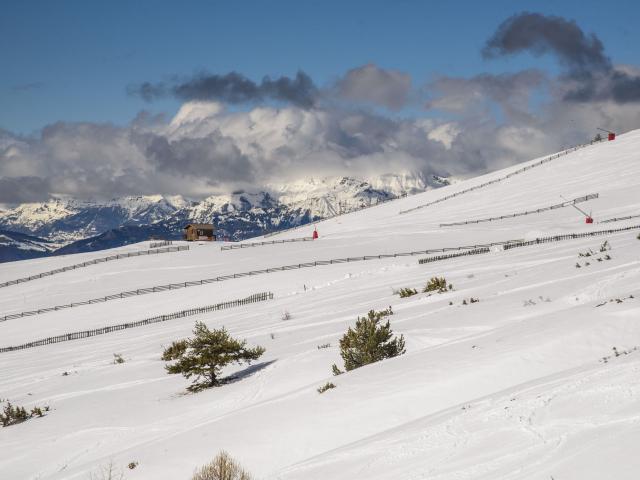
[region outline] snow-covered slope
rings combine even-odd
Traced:
[[[23,406],[50,405],[48,415],[0,430],[0,471],[9,479],[84,479],[111,461],[130,479],[188,479],[193,471],[224,448],[259,479],[510,479],[635,480],[640,464],[636,446],[640,440],[640,349],[640,273],[640,242],[637,229],[600,236],[549,243],[419,265],[415,256],[403,256],[280,271],[114,300],[0,322],[0,347],[20,344],[44,337],[122,323],[272,290],[274,300],[74,341],[0,354],[0,396]],[[633,131],[607,143],[590,146],[494,184],[409,213],[400,213],[517,170],[519,166],[316,223],[319,240],[222,251],[219,244],[192,244],[189,251],[123,259],[0,289],[0,314],[15,313],[169,283],[174,284],[259,269],[338,258],[376,255],[636,226],[633,219],[599,225],[598,220],[632,215],[640,210],[640,131]],[[267,348],[263,358],[251,367],[230,367],[226,372],[240,378],[222,387],[185,396],[186,379],[166,374],[160,353],[171,341],[188,336],[196,319],[212,327],[226,326],[233,335]],[[332,377],[331,364],[340,363],[338,340],[359,314],[392,306],[391,327],[406,338],[407,354]],[[590,193],[599,193],[599,198],[579,206],[593,213],[596,223],[590,225],[571,207],[488,223],[442,228],[439,224],[539,208]],[[15,262],[0,269],[0,282],[79,262],[96,254]],[[402,287],[422,288],[430,276],[444,276],[455,288],[447,293],[399,298],[392,290]],[[310,235],[311,226],[269,237],[278,240]],[[315,390],[329,380],[337,386],[321,395]],[[113,365],[113,353],[123,354],[126,363]],[[612,249],[598,252],[605,239]],[[126,249],[148,248],[147,242]]]

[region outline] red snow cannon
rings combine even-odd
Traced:
[[[615,140],[616,136],[617,135],[613,132],[603,128],[597,127],[597,130],[604,132],[608,134],[608,141],[612,141]]]
[[[592,217],[591,216],[587,216],[585,220],[586,224],[593,224],[594,221]]]
[[[319,235],[318,234],[317,229],[314,229],[313,234],[312,236],[313,240],[318,239]]]

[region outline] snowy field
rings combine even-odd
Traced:
[[[419,265],[415,256],[330,265],[252,276],[178,290],[154,293],[0,322],[0,348],[46,337],[122,323],[272,291],[273,300],[84,339],[0,354],[0,398],[28,407],[50,405],[48,415],[0,430],[0,480],[88,479],[110,461],[124,470],[124,479],[188,480],[195,468],[209,461],[224,448],[258,479],[343,479],[568,480],[637,479],[640,475],[640,347],[640,292],[640,229],[620,233],[513,249]],[[116,260],[0,289],[0,316],[155,286],[312,261],[469,245],[640,225],[640,219],[600,224],[598,220],[640,214],[640,130],[562,157],[503,181],[407,214],[398,213],[511,172],[523,165],[318,223],[319,240],[222,251],[219,244],[191,244],[191,250]],[[230,367],[225,373],[239,375],[238,381],[195,394],[185,394],[187,379],[166,373],[159,355],[171,341],[189,336],[197,319],[266,348],[266,354],[250,367]],[[341,364],[337,341],[360,314],[393,306],[392,328],[406,338],[407,354],[332,377],[331,364]],[[147,249],[147,242],[114,250],[1,264],[0,283],[110,254]],[[503,221],[441,228],[439,224],[491,217],[540,208],[596,192],[600,198],[578,205],[596,218],[590,226],[572,206]],[[436,274],[454,285],[453,291],[437,295],[420,294],[402,299],[392,293],[398,287],[420,288]],[[273,235],[270,240],[310,236],[313,226]],[[315,389],[330,380],[338,387],[321,395]],[[609,260],[597,251],[606,239],[610,243]],[[125,364],[113,364],[113,353],[123,354]],[[594,257],[578,257],[589,249],[599,253]],[[462,305],[472,296],[480,302]]]

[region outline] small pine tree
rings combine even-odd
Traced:
[[[37,416],[39,417],[43,417],[44,415],[41,408],[39,407],[34,407],[31,411],[30,416],[33,417]]]
[[[443,293],[447,291],[447,289],[452,290],[454,285],[447,285],[447,281],[444,277],[438,278],[440,277],[432,277],[428,282],[424,288],[422,292],[430,292],[435,291],[439,293]]]
[[[367,364],[373,363],[388,358],[394,357],[405,353],[405,346],[403,334],[398,337],[394,337],[389,321],[384,324],[380,323],[383,318],[393,313],[390,308],[379,312],[369,311],[366,317],[359,317],[356,322],[355,328],[350,327],[340,341],[340,353],[343,360],[345,370],[349,371]],[[334,365],[333,370],[334,374],[340,370]]]
[[[188,346],[187,340],[180,340],[178,341],[173,341],[171,345],[165,349],[162,355],[162,360],[167,361],[175,360],[179,358],[183,354],[184,354]]]
[[[406,298],[417,294],[418,293],[416,289],[408,287],[404,288],[401,288],[398,292],[400,298]]]
[[[219,386],[221,382],[219,378],[222,368],[227,365],[233,363],[251,362],[258,359],[266,350],[260,346],[252,348],[246,348],[246,340],[240,341],[231,337],[225,328],[209,330],[205,324],[197,321],[193,331],[195,338],[175,342],[163,352],[162,358],[166,360],[175,360],[175,363],[165,366],[169,374],[181,374],[187,378],[195,377],[195,381],[187,389],[192,392],[196,392],[206,388]]]
[[[327,383],[323,385],[317,389],[318,393],[322,394],[328,390],[336,388],[335,384],[334,384],[331,382],[327,382]]]
[[[24,407],[16,406],[12,405],[9,401],[6,406],[3,409],[3,411],[0,415],[0,422],[4,428],[5,427],[21,423],[25,421],[30,418],[29,414],[27,412]]]

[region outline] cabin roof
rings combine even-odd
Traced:
[[[187,229],[191,227],[198,229],[208,229],[213,230],[214,227],[213,224],[197,224],[193,223],[195,224],[190,224],[186,225],[183,229]]]

